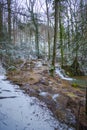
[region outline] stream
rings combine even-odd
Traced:
[[[60,123],[59,121],[54,118],[52,113],[43,102],[39,101],[38,99],[34,97],[30,97],[29,95],[25,94],[23,90],[20,90],[19,86],[12,84],[10,81],[6,80],[5,72],[1,65],[0,66],[0,130],[74,130],[73,128],[69,128],[66,124]]]
[[[84,89],[87,85],[87,76],[75,76],[71,78],[66,75],[62,69],[58,68],[56,68],[55,72],[57,72],[55,73],[59,75],[61,79],[70,81],[71,83],[75,83],[79,85],[80,87]]]

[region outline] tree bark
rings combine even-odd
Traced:
[[[36,25],[35,23],[35,29],[36,27],[35,31],[36,29],[35,33],[35,37],[36,47],[36,56],[39,58],[40,57],[39,52],[39,35],[38,28],[38,24]]]
[[[59,8],[59,22],[60,34],[60,40],[61,52],[61,65],[63,68],[63,39],[62,32],[62,28],[61,15],[61,3],[58,5],[60,5]]]
[[[87,115],[87,86],[86,88],[86,117]]]
[[[49,25],[49,11],[48,4],[47,0],[46,0],[46,4],[47,16],[47,20],[48,32],[48,58],[50,61],[50,38]]]
[[[11,43],[11,0],[7,0],[8,8],[8,42]]]
[[[3,7],[1,1],[0,3],[0,41],[2,41],[3,35]]]
[[[58,5],[59,1],[57,0],[55,0],[55,15],[54,13],[55,19],[54,32],[54,39],[53,52],[52,62],[52,66],[56,67],[55,66],[56,54],[56,50],[57,38],[58,24]]]
[[[70,52],[70,23],[68,9],[67,11],[67,18],[68,30],[67,29],[68,33],[68,48]]]

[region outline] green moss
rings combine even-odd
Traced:
[[[30,77],[30,80],[34,80],[34,78]]]
[[[54,66],[50,66],[49,71],[50,75],[53,76],[54,76],[54,72],[55,68]]]
[[[76,83],[72,83],[72,87],[77,88],[80,86]]]

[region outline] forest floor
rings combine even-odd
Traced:
[[[31,60],[33,61],[29,61],[23,62],[24,61],[19,61],[15,63],[15,68],[9,68],[7,72],[7,78],[13,82],[14,83],[19,85],[21,89],[23,89],[25,92],[31,96],[37,97],[39,99],[47,104],[47,106],[52,112],[56,118],[62,122],[67,124],[72,127],[74,127],[78,130],[87,130],[87,117],[85,113],[85,90],[82,90],[78,87],[73,87],[71,83],[69,81],[61,79],[56,73],[53,77],[51,75],[50,77],[49,69],[48,65],[45,63],[43,63],[43,60]]]

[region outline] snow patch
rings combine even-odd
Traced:
[[[46,97],[48,94],[49,96],[48,92],[40,92],[40,94],[38,95]]]
[[[54,94],[52,97],[52,98],[55,102],[58,96],[59,98],[59,94]]]

